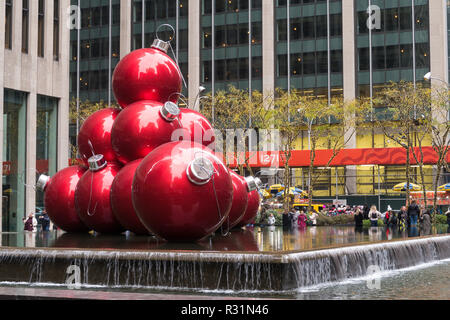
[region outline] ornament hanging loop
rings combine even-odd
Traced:
[[[174,28],[169,24],[161,24],[157,29],[155,33],[156,39],[166,42],[170,43],[171,42],[172,42],[176,35],[176,32]],[[172,35],[171,37],[170,35],[168,40],[162,39],[159,37],[159,33],[163,27],[167,27],[172,31]]]

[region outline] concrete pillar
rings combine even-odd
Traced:
[[[57,169],[60,170],[68,166],[69,152],[69,123],[70,83],[70,46],[66,44],[70,44],[70,31],[67,27],[69,17],[66,13],[66,9],[70,4],[70,0],[60,0],[60,58],[58,62],[58,74],[55,74],[54,78],[57,77],[62,79],[57,88],[59,94],[60,100],[58,108],[58,140],[57,151],[58,157],[57,162]]]
[[[429,1],[430,29],[430,66],[433,79],[434,78],[440,79],[448,83],[448,49],[447,26],[447,1],[443,0],[438,0],[434,1]],[[436,80],[432,80],[432,83],[442,87],[442,83]]]
[[[120,5],[120,57],[122,58],[126,55],[131,52],[132,27],[132,1],[128,0],[121,0]]]
[[[191,0],[189,3],[189,19],[188,23],[189,27],[188,38],[189,38],[188,55],[188,72],[189,76],[188,83],[188,90],[189,108],[199,111],[199,91],[201,75],[200,49],[201,35],[200,21],[201,17],[201,0]]]
[[[262,44],[263,76],[262,83],[262,87],[264,95],[269,96],[274,94],[275,88],[275,7],[275,2],[271,0],[263,0],[262,5],[262,35],[263,39]]]
[[[343,85],[344,101],[353,101],[356,97],[356,52],[355,29],[354,23],[348,23],[355,21],[355,12],[354,1],[342,1],[342,17],[343,21],[342,25],[343,39]],[[356,166],[346,166],[346,191],[351,194],[356,192],[356,175],[357,173]],[[356,148],[356,139],[355,124],[353,123],[346,126],[350,128],[345,134],[344,138],[347,143],[346,148]]]
[[[52,70],[46,69],[45,56],[48,55],[48,50],[44,49],[44,59],[38,58],[37,54],[38,42],[38,1],[30,1],[29,23],[30,27],[29,44],[29,54],[23,59],[28,59],[27,70],[30,79],[29,84],[27,100],[26,133],[27,149],[26,153],[25,196],[25,215],[35,211],[35,203],[36,193],[34,188],[36,180],[36,136],[37,98],[38,82],[43,91],[48,85],[48,80],[44,78],[51,78]],[[44,31],[44,48],[52,43],[53,34],[49,40],[48,33],[45,26]],[[45,1],[45,20],[50,14],[53,18],[53,11],[49,12],[49,1]],[[45,77],[39,77],[43,74],[47,74]],[[50,7],[53,8],[53,2]],[[20,90],[24,88],[16,88]]]
[[[443,0],[437,0],[433,1],[429,1],[430,33],[430,69],[432,76],[432,87],[441,88],[446,85],[442,81],[448,84],[449,83],[448,70],[448,47],[447,14],[447,1]],[[442,114],[435,114],[436,119],[442,122],[447,121],[445,114],[441,113]]]
[[[4,61],[5,61],[4,57],[5,45],[4,47],[5,39],[5,23],[0,23],[0,129],[1,127],[0,134],[0,156],[1,170],[3,171],[3,118],[4,96]],[[2,231],[2,217],[3,207],[2,209],[3,199],[0,203],[0,234]],[[0,1],[0,13],[5,13],[5,1]],[[3,194],[3,182],[0,186],[0,194],[4,195]],[[1,242],[1,235],[0,240]]]

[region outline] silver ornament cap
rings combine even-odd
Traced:
[[[93,156],[88,159],[89,167],[90,171],[97,171],[102,169],[107,166],[107,162],[102,154],[98,154]]]
[[[36,188],[40,191],[44,191],[47,185],[50,180],[50,176],[44,175],[40,175],[36,184]]]
[[[252,192],[252,191],[260,189],[263,185],[260,179],[252,176],[250,176],[244,178],[247,183],[247,186],[248,192]]]
[[[205,158],[196,158],[188,165],[186,173],[188,178],[193,184],[198,185],[203,185],[208,183],[211,179],[214,173],[214,168],[213,164],[209,159]]]
[[[170,43],[159,39],[155,39],[151,47],[157,49],[158,49],[164,52],[165,53],[167,53],[169,48],[170,48]]]
[[[170,122],[174,121],[179,116],[181,111],[180,110],[178,106],[175,103],[171,102],[167,102],[161,107],[160,112],[161,116],[167,121]]]

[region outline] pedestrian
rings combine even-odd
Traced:
[[[371,226],[373,227],[377,227],[378,225],[378,221],[381,217],[381,214],[377,209],[375,205],[372,205],[369,212],[369,218],[371,222]]]
[[[303,211],[304,210],[302,210],[299,215],[298,220],[298,226],[303,229],[304,228],[306,228],[307,217]]]
[[[318,214],[315,210],[312,210],[312,212],[310,216],[310,220],[312,224],[312,226],[317,226],[317,219],[319,215]]]
[[[273,214],[271,212],[268,218],[268,225],[270,226],[274,226],[276,221],[276,220]]]
[[[449,229],[450,227],[450,206],[445,214],[447,217],[447,222]]]
[[[364,215],[363,214],[360,208],[356,208],[356,210],[354,214],[355,227],[359,228],[363,226]]]
[[[42,230],[43,231],[49,231],[50,225],[50,219],[46,211],[47,210],[44,210],[39,218],[41,220]]]
[[[37,221],[33,213],[30,213],[28,217],[23,219],[24,227],[24,231],[26,231],[35,232],[37,229]]]
[[[391,210],[390,213],[389,219],[388,222],[388,226],[395,227],[397,224],[397,219],[398,221],[397,215],[395,211]]]
[[[412,200],[411,204],[408,206],[408,210],[407,211],[410,222],[410,225],[417,225],[417,220],[420,213],[420,209],[416,202],[416,200]]]
[[[370,210],[367,204],[365,204],[363,208],[363,217],[365,220],[369,219],[369,214]]]
[[[428,210],[426,210],[421,216],[420,220],[421,220],[420,228],[421,230],[421,234],[426,235],[430,235],[431,233],[432,224],[431,217],[431,212]]]
[[[298,225],[297,224],[298,217],[299,215],[299,211],[294,209],[293,207],[292,212],[293,210],[292,217],[292,226]]]

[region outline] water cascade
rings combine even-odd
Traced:
[[[365,276],[370,266],[376,266],[381,271],[399,269],[439,260],[450,258],[450,236],[437,236],[425,238],[397,241],[389,241],[373,244],[350,246],[311,251],[270,253],[171,251],[135,251],[79,249],[66,249],[0,248],[0,283],[50,284],[64,286],[72,283],[68,282],[70,266],[77,266],[80,273],[80,283],[82,288],[92,286],[128,288],[168,288],[172,290],[190,291],[213,290],[238,292],[242,291],[285,292],[308,286]]]

